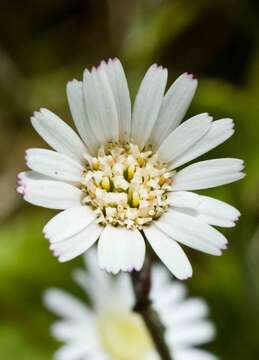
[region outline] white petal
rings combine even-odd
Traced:
[[[225,237],[219,232],[215,229],[208,225],[188,215],[181,212],[176,209],[171,209],[154,223],[169,236],[181,243],[195,249],[214,255],[221,255],[221,250],[226,248],[227,241]]]
[[[167,322],[167,324],[176,324],[173,326],[185,326],[187,327],[193,323],[197,321],[199,321],[207,316],[208,316],[208,308],[207,304],[203,300],[196,298],[192,298],[187,300],[186,300],[180,304],[177,308],[177,311],[168,313]]]
[[[235,222],[239,219],[240,213],[237,209],[230,205],[222,201],[209,197],[205,196],[201,196],[190,192],[185,192],[198,198],[198,205],[194,203],[188,202],[185,203],[177,202],[174,203],[170,202],[171,205],[177,207],[183,207],[182,212],[183,211],[197,219],[208,224],[216,226],[227,227],[231,227],[235,226]]]
[[[170,209],[165,215],[164,219],[172,224],[178,222],[184,227],[185,222],[185,228],[194,233],[199,237],[202,238],[212,244],[220,248],[224,249],[226,248],[227,240],[224,235],[217,230],[211,226],[207,224],[202,222],[198,219],[183,213],[178,209]]]
[[[83,143],[80,139],[78,135],[64,122],[56,115],[50,111],[46,109],[40,109],[40,111],[34,113],[31,119],[32,124],[34,128],[45,141],[54,149],[59,152],[67,155],[73,158],[81,160],[83,159],[83,155],[86,153],[86,149]]]
[[[110,280],[108,273],[102,271],[98,265],[97,260],[97,254],[95,250],[94,252],[95,259],[94,260],[96,264],[99,271],[98,276],[94,276],[90,271],[88,272],[82,269],[76,269],[73,273],[73,278],[78,285],[83,289],[84,289],[87,295],[91,294],[91,299],[96,311],[99,312],[106,311],[107,309],[111,310],[111,302],[115,299],[111,298],[113,294],[113,284]],[[90,248],[84,255],[84,257],[94,249]]]
[[[80,342],[78,343],[68,343],[68,344],[61,347],[54,355],[54,359],[57,360],[75,360],[87,358],[84,356],[87,356],[87,349],[88,351],[86,344]]]
[[[131,104],[129,91],[127,82],[123,68],[120,61],[117,59],[112,60],[110,59],[106,65],[106,72],[113,94],[116,105],[118,115],[119,125],[119,138],[122,143],[129,141],[131,129]]]
[[[88,206],[82,206],[80,205],[75,207],[65,210],[61,212],[51,219],[45,226],[43,230],[45,237],[50,240],[51,243],[61,241],[75,235],[81,231],[91,223],[96,217],[92,209]]]
[[[66,319],[74,320],[78,320],[82,321],[84,318],[87,322],[91,316],[90,311],[86,305],[73,296],[62,290],[54,288],[48,290],[44,294],[44,302],[48,309],[60,316]]]
[[[157,227],[173,239],[176,240],[182,244],[194,249],[197,250],[207,253],[211,255],[218,256],[222,254],[222,251],[215,246],[209,243],[207,243],[202,239],[197,238],[194,234],[189,234],[185,232],[181,229],[172,229],[171,225],[168,223],[161,221],[160,221],[156,223]]]
[[[87,273],[87,278],[89,278],[89,281],[85,281],[85,288],[88,288],[87,292],[90,292],[95,289],[97,292],[97,286],[101,292],[101,288],[105,293],[105,289],[107,291],[106,296],[109,291],[110,291],[111,285],[111,280],[110,275],[100,269],[97,259],[97,250],[96,248],[92,248],[84,254],[84,262],[87,269],[88,269]],[[101,295],[96,293],[96,298]],[[92,284],[89,284],[91,280]]]
[[[160,266],[162,265],[155,264],[152,268],[151,272],[152,280],[152,289],[159,289],[167,287],[171,285],[171,277],[169,273],[170,272],[165,271],[164,267]]]
[[[133,110],[132,127],[132,131],[131,136],[134,142],[142,149],[145,145],[152,131],[154,125],[157,119],[160,109],[166,85],[167,77],[167,70],[157,66],[153,64],[148,70],[145,75],[142,81],[136,97]]]
[[[182,346],[199,345],[211,341],[215,336],[215,327],[211,322],[207,321],[202,321],[198,322],[195,322],[191,324],[191,323],[186,326],[177,327],[177,329],[172,328],[172,330],[168,332],[168,337],[169,341],[176,346]]]
[[[95,326],[93,325],[95,324],[88,320],[88,322],[70,321],[65,320],[67,321],[62,320],[64,321],[58,321],[54,323],[51,327],[51,332],[54,337],[60,341],[67,342],[72,341],[70,342],[75,342],[82,338],[82,334],[85,334],[87,337],[87,344],[89,347],[89,332],[92,332],[91,326]]]
[[[82,138],[86,144],[91,154],[94,155],[100,145],[90,125],[89,120],[86,109],[83,91],[83,83],[80,81],[74,80],[67,83],[67,95],[70,109],[74,122],[79,133]]]
[[[232,136],[234,132],[234,124],[232,119],[222,119],[213,122],[210,128],[206,134],[198,141],[184,153],[173,160],[173,162],[169,165],[173,168],[176,168],[204,154],[222,143]]]
[[[180,305],[184,298],[187,292],[185,286],[178,282],[179,283],[170,284],[165,288],[156,289],[155,291],[151,293],[151,300],[153,300],[153,306],[158,312],[164,325],[172,326],[172,323],[169,323],[167,320],[172,311],[172,309],[176,308]]]
[[[165,264],[175,277],[182,280],[192,276],[192,268],[190,263],[187,257],[184,252],[181,248],[180,245],[175,242],[154,226],[149,226],[151,227],[146,227],[144,231],[150,244],[158,256],[162,261]]]
[[[115,274],[119,272],[120,270],[125,271],[140,270],[143,265],[145,254],[145,244],[144,240],[142,236],[138,230],[129,230],[124,227],[116,227],[108,225],[103,232],[100,237],[98,245],[98,256],[99,264],[101,268],[106,270]]]
[[[106,66],[103,61],[100,66],[96,69],[94,67],[91,73],[85,69],[83,86],[85,98],[87,112],[91,127],[101,145],[109,141],[118,141],[119,133],[119,124],[117,110],[112,90],[106,74]]]
[[[207,223],[212,225],[226,227],[230,227],[235,226],[235,222],[239,219],[240,213],[237,209],[230,205],[224,202],[210,197],[204,196],[200,196],[201,201],[199,206],[197,210],[199,215],[198,215],[201,220]]]
[[[212,118],[206,113],[200,114],[193,117],[183,123],[172,132],[168,136],[162,143],[157,152],[159,158],[166,162],[170,162],[174,160],[179,156],[183,154],[196,142],[208,131],[211,126]]]
[[[179,207],[197,209],[200,203],[200,196],[197,194],[191,192],[183,191],[175,191],[168,193],[168,203],[173,207]]]
[[[244,164],[242,160],[231,158],[221,158],[223,159],[218,159],[202,161],[194,164],[190,165],[177,173],[174,177],[173,182],[173,190],[196,190],[208,188],[230,183],[238,180],[244,177],[246,175],[242,171],[244,167]]]
[[[162,142],[179,124],[182,120],[191,102],[197,87],[198,81],[194,79],[192,75],[185,73],[176,79],[176,80],[169,89],[166,94],[163,100],[158,119],[154,127],[151,135],[149,141],[154,147],[156,149]]]
[[[178,312],[178,310],[181,306],[182,301],[184,301],[183,297],[186,295],[186,289],[180,282],[170,283],[167,288],[164,288],[157,292],[156,296],[153,303],[154,309],[157,311],[162,322],[167,329],[173,328],[177,329],[178,324],[180,327],[182,325],[179,321],[179,324],[174,320],[173,314]]]
[[[82,349],[82,355],[84,355],[81,359],[93,359],[90,354],[94,353],[96,355],[98,350],[99,344],[99,339],[97,334],[95,330],[96,328],[96,319],[93,313],[92,319],[90,316],[87,322],[85,318],[73,320],[68,319],[64,321],[58,321],[54,323],[51,327],[51,332],[54,337],[60,341],[70,344],[76,348],[78,347]],[[76,357],[76,360],[80,358]]]
[[[65,209],[79,205],[81,200],[81,190],[72,185],[59,181],[47,180],[43,177],[38,179],[35,177],[34,172],[23,172],[18,175],[18,185],[17,191],[22,194],[25,200],[32,204],[48,208],[55,209]]]
[[[216,356],[204,350],[197,349],[193,348],[178,348],[174,353],[174,359],[177,360],[220,360]]]
[[[119,275],[116,282],[114,285],[114,294],[116,294],[117,303],[116,305],[117,309],[120,308],[120,309],[125,311],[132,310],[133,307],[135,303],[135,297],[130,277],[125,273]]]
[[[116,277],[116,281],[105,271],[101,270],[97,261],[97,253],[96,248],[92,248],[84,254],[85,265],[88,271],[82,269],[78,269],[73,273],[73,277],[78,284],[85,290],[87,295],[91,293],[91,299],[97,312],[112,312],[113,310],[117,311],[127,312],[133,308],[135,300],[130,278],[127,273],[121,273]]]
[[[20,172],[17,176],[17,183],[18,185],[22,185],[22,182],[25,181],[30,181],[47,180],[51,180],[51,178],[47,176],[46,176],[34,171],[23,171],[25,172]]]
[[[168,194],[168,201],[170,206],[178,208],[183,212],[201,221],[211,225],[225,227],[231,227],[235,226],[235,222],[239,219],[240,213],[237,209],[230,205],[224,202],[210,197],[204,196],[199,195],[192,192],[186,191],[175,191]]]
[[[106,271],[101,270],[97,262],[97,256],[96,249],[90,249],[84,256],[88,270],[88,272],[79,268],[73,273],[75,281],[85,290],[87,294],[91,294],[91,299],[96,311],[102,313],[113,310],[127,312],[134,306],[134,301],[135,301],[130,279],[126,273],[122,273],[117,277],[115,282]],[[94,271],[92,268],[94,263]]]
[[[169,307],[171,308],[178,305],[178,303],[181,303],[186,295],[187,292],[185,287],[182,282],[175,282],[172,284],[170,273],[166,271],[164,267],[157,265],[155,265],[152,270],[152,287],[150,297],[153,301],[154,307],[160,311]],[[165,296],[162,295],[165,294]]]
[[[122,273],[117,277],[115,283],[107,272],[101,270],[97,261],[97,253],[96,249],[90,249],[84,256],[85,263],[88,270],[87,276],[82,269],[81,275],[77,270],[76,276],[86,290],[87,293],[91,293],[92,299],[94,299],[95,308],[99,311],[103,311],[109,309],[116,307],[121,310],[127,311],[133,307],[134,303],[134,296],[132,287],[130,279],[128,275],[124,273]]]
[[[70,260],[86,252],[97,240],[103,230],[103,227],[97,224],[96,224],[95,220],[81,231],[73,236],[62,241],[59,241],[51,244],[50,248],[53,252],[56,257],[57,255],[60,262],[65,262]]]
[[[26,158],[27,166],[33,170],[42,174],[59,180],[75,182],[80,182],[82,176],[83,168],[81,164],[75,160],[65,155],[51,150],[43,149],[30,149],[26,151]]]

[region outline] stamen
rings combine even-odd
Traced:
[[[134,191],[132,197],[132,207],[138,207],[140,203],[140,197],[137,191]]]
[[[108,176],[104,176],[102,179],[101,184],[102,188],[108,191],[109,191],[111,187],[110,180]]]
[[[128,180],[130,180],[134,177],[135,171],[135,167],[133,164],[129,166],[127,170],[127,174]]]
[[[167,164],[160,162],[150,149],[144,152],[140,151],[137,145],[131,144],[127,144],[123,145],[115,143],[109,143],[99,149],[97,157],[93,157],[87,156],[88,163],[82,176],[81,187],[85,195],[82,201],[92,206],[97,216],[98,223],[105,225],[110,224],[117,226],[125,226],[128,228],[140,228],[158,218],[168,209],[167,192],[171,190],[172,175],[167,168]]]

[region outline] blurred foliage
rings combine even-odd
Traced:
[[[168,68],[170,82],[183,71],[193,72],[201,81],[189,114],[207,111],[217,118],[224,117],[234,117],[236,125],[235,137],[222,146],[212,151],[208,156],[222,156],[245,158],[248,177],[239,183],[205,192],[221,199],[228,201],[240,209],[243,215],[236,228],[225,231],[230,241],[229,248],[222,257],[216,258],[188,250],[194,267],[194,276],[188,283],[192,295],[205,297],[210,305],[213,319],[216,323],[218,330],[217,340],[209,347],[223,359],[258,359],[259,349],[258,335],[259,317],[259,238],[258,234],[259,196],[259,32],[258,24],[259,4],[256,0],[195,0],[140,0],[105,1],[91,0],[38,0],[12,1],[2,0],[0,6],[0,144],[1,158],[0,189],[1,193],[0,210],[0,305],[1,311],[0,338],[0,359],[50,359],[56,345],[49,335],[48,330],[52,317],[42,306],[41,297],[43,290],[50,286],[58,286],[75,290],[70,277],[70,269],[80,263],[80,259],[61,265],[53,258],[41,233],[42,227],[53,212],[26,205],[15,194],[15,174],[25,167],[23,157],[25,148],[42,144],[30,126],[29,118],[32,112],[42,106],[53,110],[66,120],[70,119],[65,94],[66,81],[75,77],[80,78],[84,67],[91,67],[104,58],[117,56],[122,60],[134,95],[145,70],[150,64],[156,62]]]

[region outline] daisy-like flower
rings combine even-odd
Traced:
[[[56,115],[45,109],[35,112],[31,120],[34,128],[55,151],[44,149],[29,149],[26,153],[27,166],[33,171],[23,172],[18,175],[18,192],[22,194],[25,200],[36,205],[63,211],[50,220],[44,229],[44,234],[51,244],[50,248],[62,263],[83,253],[98,240],[98,255],[100,267],[112,273],[142,269],[145,253],[145,237],[160,258],[177,278],[182,279],[192,276],[192,268],[179,243],[213,255],[220,255],[227,244],[225,237],[210,225],[232,227],[240,215],[238,210],[223,202],[209,197],[198,195],[190,191],[209,188],[233,182],[243,177],[243,161],[231,157],[197,162],[179,170],[181,166],[202,155],[226,140],[233,134],[233,121],[227,118],[214,121],[207,113],[197,115],[179,125],[193,97],[198,81],[188,74],[181,75],[164,95],[167,79],[167,69],[153,65],[148,69],[137,93],[132,112],[128,86],[121,63],[116,59],[104,62],[90,72],[85,69],[83,81],[72,80],[67,86],[67,95],[72,116],[80,137]]]
[[[55,288],[47,290],[44,297],[44,302],[49,309],[62,318],[52,326],[52,332],[55,338],[66,344],[55,353],[55,359],[64,360],[159,360],[159,356],[155,349],[151,338],[140,315],[131,311],[134,304],[134,297],[128,274],[120,274],[114,279],[100,270],[97,264],[95,255],[90,251],[85,258],[90,273],[81,269],[75,270],[74,277],[78,284],[86,291],[93,303],[93,307],[89,307],[86,303],[63,291]],[[186,287],[180,283],[171,281],[166,271],[160,267],[153,267],[152,272],[152,285],[151,296],[152,302],[165,328],[165,339],[173,360],[216,360],[215,356],[204,350],[195,347],[208,342],[214,338],[215,332],[213,324],[207,320],[208,308],[205,302],[198,298],[186,299]]]

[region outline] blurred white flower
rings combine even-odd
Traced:
[[[158,360],[159,357],[154,348],[152,341],[140,315],[131,311],[134,304],[134,298],[128,274],[121,274],[112,279],[108,274],[102,272],[97,265],[95,254],[90,251],[85,258],[89,271],[78,269],[74,275],[76,281],[90,297],[93,306],[91,307],[69,294],[59,289],[50,289],[45,292],[44,301],[48,308],[63,319],[54,323],[52,330],[53,335],[59,340],[66,343],[54,356],[59,360],[145,360]],[[153,305],[165,327],[165,338],[173,359],[178,360],[216,360],[215,356],[203,350],[197,349],[196,346],[209,342],[214,338],[215,332],[213,324],[207,320],[208,308],[205,302],[198,298],[186,299],[186,287],[180,283],[171,281],[166,271],[160,267],[154,267],[152,271],[152,279],[153,287],[151,291],[151,298]]]
[[[197,82],[190,74],[182,74],[164,95],[167,79],[167,69],[153,65],[149,68],[139,88],[131,115],[131,104],[127,82],[121,63],[117,59],[104,62],[90,72],[85,69],[83,82],[73,80],[67,84],[68,101],[75,125],[81,137],[57,116],[45,108],[33,114],[32,126],[55,151],[44,149],[29,149],[26,153],[27,166],[32,170],[18,174],[18,190],[29,203],[49,208],[63,210],[44,227],[44,233],[51,243],[50,248],[62,263],[86,252],[98,240],[98,255],[100,267],[112,273],[142,269],[145,253],[145,244],[143,233],[159,257],[177,278],[184,279],[192,276],[192,269],[188,259],[178,243],[214,255],[220,255],[227,244],[226,238],[212,226],[232,227],[239,216],[239,211],[224,202],[195,194],[190,191],[209,188],[233,182],[243,177],[243,161],[231,157],[198,162],[178,171],[179,167],[207,152],[223,142],[233,134],[233,121],[227,118],[214,121],[207,113],[197,115],[180,125],[196,90]]]

